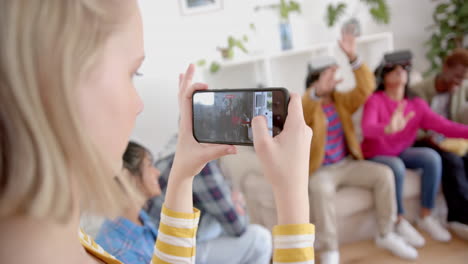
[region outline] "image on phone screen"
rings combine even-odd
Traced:
[[[243,91],[232,91],[225,90],[221,91],[208,91],[198,92],[194,94],[193,99],[194,136],[200,142],[235,144],[242,144],[251,145],[253,142],[252,123],[252,119],[257,116],[261,115],[265,116],[269,132],[271,136],[277,135],[282,128],[282,125],[278,126],[285,118],[284,103],[286,96],[283,91],[263,91],[259,90]],[[275,103],[278,105],[274,114]]]

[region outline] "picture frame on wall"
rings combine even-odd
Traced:
[[[181,12],[182,15],[194,15],[202,13],[213,12],[218,11],[223,9],[223,0],[179,0]]]

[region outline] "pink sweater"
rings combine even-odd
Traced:
[[[419,129],[428,130],[432,130],[448,137],[457,138],[468,138],[468,126],[453,122],[433,112],[427,103],[422,99],[417,97],[413,99],[404,99],[407,103],[405,111],[405,115],[414,110],[415,116],[408,123],[406,127],[403,131],[390,135],[385,134],[384,130],[390,121],[392,115],[399,103],[390,98],[383,92],[375,92],[368,100],[365,105],[362,120],[362,129],[364,139],[362,143],[362,150],[365,158],[372,158],[379,155],[394,156],[398,156],[406,149],[414,144]]]

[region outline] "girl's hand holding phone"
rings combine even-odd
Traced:
[[[192,96],[195,91],[208,89],[207,84],[198,83],[192,84],[195,68],[191,63],[185,74],[179,75],[179,92],[178,97],[180,113],[180,120],[177,147],[175,156],[169,179],[165,204],[167,208],[179,212],[184,212],[191,213],[193,209],[192,190],[193,177],[199,173],[208,162],[230,154],[236,154],[237,150],[234,146],[226,145],[202,144],[197,142],[194,138],[192,132]]]
[[[254,146],[261,163],[264,174],[268,181],[272,184],[277,208],[278,218],[278,224],[298,224],[309,223],[309,201],[308,197],[309,165],[310,147],[312,136],[312,130],[305,124],[301,100],[299,94],[291,94],[291,98],[288,109],[288,116],[283,131],[277,136],[273,138],[270,136],[265,118],[261,116],[254,118],[253,123]]]

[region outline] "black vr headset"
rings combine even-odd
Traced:
[[[404,70],[410,71],[412,67],[412,61],[413,55],[411,51],[407,50],[403,50],[385,54],[383,59],[381,63],[375,71],[375,74],[378,88],[383,83],[383,79],[385,74],[394,70],[397,66],[401,66]]]

